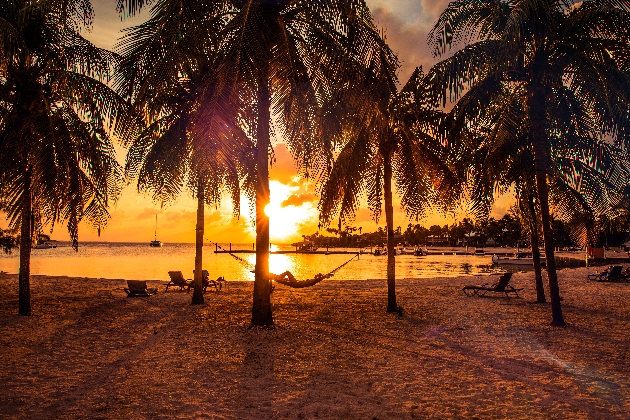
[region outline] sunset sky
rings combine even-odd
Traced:
[[[100,237],[87,226],[80,226],[79,241],[104,241],[145,242],[153,239],[155,224],[155,215],[158,214],[157,237],[164,242],[194,242],[194,232],[196,216],[196,203],[187,192],[183,193],[179,200],[161,208],[159,203],[153,203],[150,198],[137,193],[135,183],[126,187],[116,205],[110,209],[111,217],[109,224],[101,233]],[[422,65],[426,72],[435,61],[426,43],[427,33],[447,4],[449,0],[366,0],[375,18],[377,25],[385,30],[388,42],[399,57],[401,64],[399,75],[400,84],[404,84],[415,68]],[[303,234],[311,234],[317,231],[318,217],[317,205],[318,199],[312,186],[297,177],[293,160],[284,144],[279,143],[274,146],[277,160],[270,172],[271,202],[269,210],[271,243],[289,243],[301,240]],[[205,226],[206,238],[219,242],[248,243],[254,241],[255,233],[252,225],[247,201],[242,200],[241,216],[238,220],[232,217],[231,203],[227,196],[218,208],[206,208]],[[93,0],[96,16],[93,31],[84,35],[99,47],[111,49],[119,36],[121,29],[139,23],[148,16],[148,10],[143,11],[139,16],[122,22],[115,9],[116,0]],[[373,231],[385,225],[384,214],[378,225],[372,220],[366,207],[358,211],[354,226],[363,228],[363,232]],[[424,225],[453,223],[456,219],[436,214],[419,222]],[[492,214],[496,217],[502,217],[511,201],[511,197],[501,197]],[[404,230],[408,223],[395,198],[395,226],[402,226]],[[52,235],[53,239],[68,240],[68,235],[65,227],[57,226]],[[120,151],[119,160],[124,162],[124,151]],[[0,227],[6,227],[6,222],[2,219]]]

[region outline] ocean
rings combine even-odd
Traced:
[[[68,243],[58,242],[55,249],[32,249],[31,274],[36,275],[64,276],[115,279],[169,280],[168,271],[182,271],[186,278],[193,278],[195,245],[188,243],[167,243],[159,248],[148,247],[148,243],[81,242],[77,253]],[[396,260],[396,278],[428,278],[483,274],[493,272],[491,256],[455,255],[446,251],[445,255],[433,255],[418,257],[411,255],[397,255]],[[352,258],[353,254],[271,254],[270,259],[270,271],[279,274],[287,270],[291,271],[298,280],[311,278],[318,273],[326,274]],[[211,278],[222,276],[227,280],[253,280],[254,276],[251,270],[256,257],[253,253],[235,254],[252,265],[248,265],[227,254],[214,254],[215,246],[206,244],[203,250],[203,268],[209,270]],[[365,253],[349,262],[336,273],[333,279],[386,279],[386,258]],[[19,251],[8,255],[0,253],[0,271],[17,274],[19,266]],[[252,249],[252,244],[232,245],[232,249]],[[274,250],[293,250],[290,245],[273,245]],[[230,244],[219,244],[228,250]],[[355,248],[347,251],[359,252]]]

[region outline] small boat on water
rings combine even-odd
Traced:
[[[517,252],[511,257],[500,257],[496,255],[492,255],[492,260],[493,264],[502,265],[533,265],[533,257],[531,252]],[[544,256],[541,256],[541,265],[545,265],[545,261]]]
[[[163,245],[161,241],[157,240],[157,215],[156,213],[155,222],[155,233],[154,240],[150,241],[149,247],[160,247]]]
[[[35,249],[49,249],[58,247],[56,245],[51,243],[52,242],[40,242],[42,243],[38,243],[35,247]]]
[[[306,242],[302,242],[299,246],[299,250],[301,251],[308,252],[317,251],[318,247],[313,241],[304,241]]]
[[[428,252],[426,248],[418,247],[414,249],[413,255],[418,256],[424,256],[428,255]]]
[[[476,248],[473,255],[478,256],[484,256],[486,255],[484,250],[482,249],[484,248]]]
[[[387,248],[385,247],[377,246],[374,251],[373,254],[376,256],[380,256],[387,255]]]

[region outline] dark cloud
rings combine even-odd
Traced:
[[[374,18],[378,27],[385,29],[388,44],[397,54],[401,62],[399,74],[400,83],[404,85],[416,67],[422,66],[425,72],[439,60],[432,55],[432,50],[427,44],[427,36],[440,14],[448,4],[448,0],[436,0],[417,3],[417,11],[411,15],[417,18],[411,22],[406,20],[404,15],[393,6],[383,7],[377,7],[372,10]]]
[[[291,195],[285,200],[281,204],[282,208],[289,206],[293,206],[298,207],[308,202],[314,202],[318,199],[316,195],[311,193],[304,194],[295,194]]]

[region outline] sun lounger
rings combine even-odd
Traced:
[[[166,285],[166,290],[167,292],[169,287],[179,287],[181,292],[185,287],[187,291],[192,282],[190,279],[185,279],[181,271],[169,271],[168,273],[170,277],[170,281]]]
[[[488,293],[500,293],[505,294],[506,298],[510,299],[510,294],[514,294],[517,298],[519,297],[518,292],[524,289],[521,288],[517,289],[510,285],[509,282],[512,276],[512,272],[508,272],[501,275],[498,282],[491,284],[485,284],[480,286],[470,285],[465,286],[462,290],[468,296],[484,296]]]
[[[600,282],[615,282],[628,281],[628,276],[623,273],[623,266],[619,265],[614,265],[603,271],[599,273],[592,274],[588,276],[588,279]]]
[[[127,293],[128,297],[144,297],[152,295],[157,293],[157,288],[148,288],[146,282],[147,281],[131,280],[127,280],[127,287],[123,289]]]
[[[223,283],[227,283],[226,282],[223,276],[219,277],[215,280],[209,280],[209,270],[202,270],[202,282],[203,292],[205,293],[207,288],[211,286],[215,288],[216,292],[222,290]],[[194,282],[191,282],[189,286],[188,285],[188,290],[194,287]],[[194,275],[194,269],[193,272]]]

